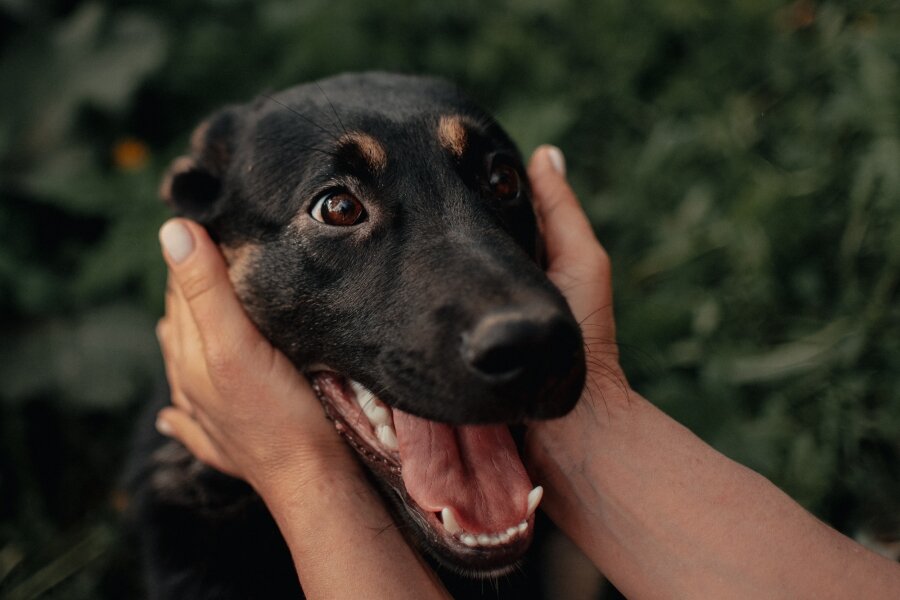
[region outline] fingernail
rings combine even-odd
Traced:
[[[554,169],[561,175],[565,176],[566,172],[565,158],[561,150],[555,146],[548,146],[547,155]]]
[[[158,432],[163,435],[167,437],[172,437],[174,434],[174,430],[169,422],[161,417],[157,417],[155,422],[155,426]]]
[[[172,259],[177,264],[183,262],[192,252],[194,248],[194,243],[192,235],[186,226],[178,220],[169,220],[160,229],[159,236],[161,244],[165,251]]]

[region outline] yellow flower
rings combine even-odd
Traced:
[[[140,140],[133,138],[124,138],[116,143],[113,149],[113,161],[117,169],[128,171],[136,171],[142,169],[148,161],[149,157],[149,149],[146,144]]]

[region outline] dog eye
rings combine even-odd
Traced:
[[[366,212],[361,202],[354,196],[346,192],[331,192],[320,197],[310,212],[311,216],[317,221],[334,226],[351,226],[364,220]]]
[[[489,180],[490,193],[501,200],[507,201],[516,199],[520,193],[521,184],[518,172],[513,166],[505,163],[498,163],[492,167]]]

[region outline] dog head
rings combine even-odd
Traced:
[[[287,90],[246,105],[225,107],[198,127],[192,138],[190,155],[175,160],[162,187],[162,196],[178,213],[203,223],[222,247],[238,296],[261,331],[311,378],[329,417],[371,470],[401,517],[412,523],[422,545],[444,562],[471,572],[496,573],[508,568],[529,546],[539,489],[532,489],[507,425],[564,415],[576,404],[585,380],[585,361],[580,330],[566,303],[541,270],[541,245],[526,176],[518,150],[496,122],[448,83],[427,78],[371,73],[340,76]]]

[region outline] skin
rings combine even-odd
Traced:
[[[304,591],[309,598],[368,598],[375,589],[392,598],[449,598],[438,579],[401,535],[377,493],[370,486],[347,445],[336,435],[309,385],[283,354],[274,349],[250,322],[233,291],[221,254],[200,225],[180,218],[168,227],[185,227],[180,246],[192,245],[192,252],[178,263],[170,251],[163,251],[170,270],[165,315],[157,329],[172,392],[173,407],[161,411],[156,425],[160,432],[177,438],[200,460],[221,471],[249,482],[265,501],[288,544]]]
[[[631,389],[619,365],[613,317],[610,262],[565,178],[562,157],[555,148],[541,147],[528,165],[536,210],[547,246],[549,277],[563,293],[583,329],[588,353],[588,384],[578,407],[563,419],[531,423],[526,439],[526,465],[546,490],[542,508],[628,598],[896,598],[900,592],[900,565],[878,556],[820,522],[763,477],[721,455]],[[308,384],[253,327],[233,293],[219,252],[198,225],[178,219],[189,230],[194,250],[179,263],[164,251],[171,272],[166,314],[157,328],[173,393],[173,406],[160,413],[158,428],[182,441],[203,462],[249,482],[266,501],[290,547],[303,587],[310,597],[361,597],[378,588],[387,597],[447,597],[438,581],[398,533],[376,493],[370,489],[350,452],[325,420]]]

